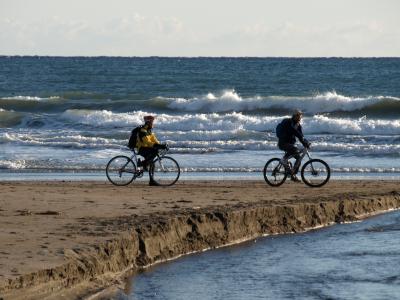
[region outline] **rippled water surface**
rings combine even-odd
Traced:
[[[180,259],[152,267],[132,278],[129,284],[129,299],[400,299],[400,210],[368,219],[362,222],[338,225],[301,234],[292,234],[266,237],[243,244],[187,256]]]

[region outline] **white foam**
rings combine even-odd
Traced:
[[[72,109],[64,112],[61,116],[64,119],[72,121],[77,123],[96,126],[127,126],[131,125],[136,126],[141,123],[144,115],[144,113],[140,112],[134,114],[128,113],[114,113],[110,111],[104,110],[101,111],[97,110],[84,110]]]
[[[245,131],[264,132],[274,132],[277,124],[284,118],[280,117],[246,115],[242,113],[233,112],[224,114],[214,113],[204,113],[179,115],[161,114],[157,114],[155,125],[157,131],[188,132],[192,131],[193,135],[200,135],[199,131],[216,132],[224,132],[228,134],[235,131],[238,133]],[[304,118],[303,127],[304,134],[338,134],[361,135],[400,135],[400,120],[378,120],[363,118],[358,119],[340,118],[333,118],[325,116],[318,115]],[[105,110],[100,111],[90,110],[68,110],[62,114],[62,118],[76,123],[100,127],[110,128],[115,127],[132,128],[142,123],[143,116],[152,112],[136,111],[129,113],[115,113]]]
[[[388,96],[377,96],[355,97],[346,96],[338,94],[334,91],[312,96],[270,96],[266,97],[256,96],[248,98],[243,98],[235,90],[227,90],[218,95],[210,93],[202,97],[196,97],[187,99],[181,98],[168,98],[158,97],[159,100],[162,99],[168,103],[168,107],[175,110],[191,112],[225,112],[234,111],[238,112],[262,110],[291,110],[300,109],[311,114],[335,112],[342,111],[347,112],[359,110],[364,108],[381,102],[385,100],[400,101],[400,98]]]
[[[26,167],[25,160],[0,160],[0,169],[23,169]]]
[[[318,116],[318,115],[311,118],[305,118],[304,123],[303,130],[309,134],[321,133],[338,134],[346,134],[369,135],[400,135],[400,120],[370,120],[364,117],[357,120],[356,119],[342,118],[330,118],[326,116]]]
[[[216,141],[180,141],[178,142],[170,140],[166,140],[171,147],[172,147],[171,152],[194,153],[200,153],[240,150],[253,151],[274,150],[278,150],[276,140],[262,141],[228,141],[224,140]],[[337,143],[312,141],[312,151],[334,152],[355,155],[371,155],[375,156],[380,155],[389,155],[400,156],[400,145],[393,145],[389,144],[379,145],[367,144],[345,143]]]
[[[49,170],[93,170],[104,171],[104,161],[100,164],[92,163],[86,163],[78,162],[74,164],[70,161],[56,161],[51,163],[47,160],[35,160],[31,161],[19,160],[0,160],[0,169],[8,169],[17,170],[26,169]],[[261,173],[264,169],[261,167],[231,167],[227,166],[215,167],[189,167],[181,166],[181,172],[190,173]],[[338,173],[342,173],[349,174],[347,173],[366,174],[377,174],[375,173],[384,174],[400,174],[400,168],[396,167],[388,168],[383,168],[347,167],[335,167],[330,169],[333,174]]]
[[[47,134],[19,133],[4,133],[0,134],[0,142],[4,143],[11,142],[22,145],[37,146],[57,147],[74,148],[82,149],[91,148],[97,148],[101,149],[106,148],[120,148],[127,142],[114,139],[110,139],[99,137],[86,137],[79,134],[71,134],[67,133],[63,134],[52,134],[51,132]]]
[[[160,140],[167,142],[173,147],[172,151],[183,153],[201,153],[237,150],[277,150],[277,139],[274,132],[277,124],[281,121],[282,117],[256,116],[251,116],[240,113],[208,113],[176,115],[168,114],[157,114],[154,130]],[[63,129],[39,129],[11,131],[0,133],[0,142],[24,145],[87,149],[119,149],[126,146],[130,131],[134,127],[142,123],[143,116],[152,112],[137,111],[129,113],[116,113],[104,110],[67,110],[62,115],[63,123],[67,122],[68,126]],[[400,146],[396,137],[400,136],[400,120],[372,120],[365,118],[358,119],[334,118],[318,116],[306,117],[303,123],[304,135],[312,141],[314,151],[332,152],[369,155],[389,155],[398,156],[400,152]],[[81,124],[91,127],[89,131],[97,132],[96,137],[86,136],[82,132]],[[78,129],[70,130],[77,125]]]
[[[400,156],[400,145],[387,144],[377,145],[372,144],[342,143],[320,142],[315,142],[311,144],[314,151],[324,151],[331,152],[346,153],[354,155],[358,154],[363,155],[378,155],[382,154],[389,155],[393,155]]]
[[[76,149],[124,149],[127,143],[127,138],[117,139],[98,137],[87,137],[77,134],[44,135],[24,133],[2,133],[0,136],[0,143],[12,143],[16,145],[52,147],[58,147]],[[227,140],[223,139],[209,140],[191,140],[184,136],[175,135],[173,139],[167,139],[161,134],[157,136],[164,142],[167,142],[171,148],[171,153],[177,153],[198,154],[216,152],[235,151],[239,150],[248,151],[269,151],[277,150],[277,142],[275,138],[270,138],[254,140]],[[400,153],[400,145],[386,144],[381,144],[377,145],[373,144],[335,142],[329,141],[313,141],[312,146],[312,151],[347,153],[354,155],[393,155],[398,156]]]
[[[43,101],[56,100],[61,98],[58,96],[45,97],[29,96],[18,95],[18,96],[5,97],[1,98],[0,99],[1,100],[11,100],[28,101]]]

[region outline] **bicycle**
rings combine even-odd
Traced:
[[[330,167],[326,162],[320,159],[312,159],[307,148],[303,148],[300,152],[300,158],[297,164],[292,167],[292,164],[289,160],[295,156],[291,155],[285,159],[286,153],[282,159],[276,158],[270,159],[265,165],[263,172],[265,181],[271,186],[277,187],[283,184],[288,176],[294,173],[292,171],[298,169],[304,157],[308,156],[309,160],[304,164],[301,170],[301,177],[303,182],[310,187],[321,187],[329,181],[330,177]]]
[[[130,149],[133,153],[131,157],[120,155],[113,157],[108,163],[106,169],[106,174],[109,181],[113,184],[119,186],[124,186],[129,184],[135,180],[135,179],[143,177],[145,171],[142,167],[138,167],[138,162],[140,161],[137,156],[138,155],[134,149]],[[168,148],[159,151],[157,155],[149,165],[148,172],[151,179],[159,186],[172,186],[178,181],[180,174],[180,167],[177,161],[171,157],[164,155],[168,152],[169,148]]]

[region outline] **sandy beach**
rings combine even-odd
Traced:
[[[271,188],[261,181],[213,181],[209,182],[193,181],[181,182],[170,188],[150,187],[142,183],[136,183],[126,187],[115,187],[108,183],[100,182],[58,182],[2,182],[0,198],[0,297],[5,299],[24,298],[25,289],[35,287],[35,280],[32,275],[28,281],[26,275],[56,268],[83,253],[89,253],[99,245],[113,240],[141,224],[154,224],[162,220],[187,215],[193,216],[194,212],[219,212],[251,210],[255,208],[300,207],[306,212],[305,205],[320,205],[326,212],[329,207],[321,205],[340,202],[345,204],[358,201],[352,212],[346,212],[350,219],[398,207],[400,203],[400,189],[397,181],[332,181],[322,188],[318,189],[309,188],[302,184],[287,183],[278,188]],[[48,288],[43,288],[43,282],[39,281],[41,288],[37,294],[31,291],[25,297],[38,298],[70,298],[71,294],[66,293],[62,286],[55,284]],[[312,226],[324,225],[324,219],[318,214],[312,224],[305,220],[303,225],[296,215],[297,224],[289,226],[291,220],[282,223],[285,231],[300,231]],[[99,274],[93,274],[74,279],[63,286],[73,287],[77,283],[82,284],[84,278],[91,280]],[[281,232],[282,228],[270,226],[262,233]],[[347,221],[344,213],[344,219],[338,219],[337,215],[332,217],[331,221]],[[221,240],[221,244],[233,241],[236,237]],[[207,244],[212,247],[219,244],[213,240]],[[169,256],[154,257],[155,262]],[[25,278],[20,285],[16,284],[21,277]],[[255,235],[249,231],[245,238]],[[81,289],[76,295],[84,295]],[[143,264],[154,261],[144,260]],[[113,271],[120,271],[116,266]]]

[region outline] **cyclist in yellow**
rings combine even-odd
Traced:
[[[145,123],[140,129],[137,136],[136,148],[138,149],[138,154],[144,157],[146,159],[138,163],[138,166],[143,166],[144,170],[147,170],[149,163],[155,158],[157,154],[159,149],[165,149],[168,147],[165,145],[160,143],[152,131],[154,121],[155,117],[150,115],[143,118]],[[152,181],[150,181],[150,185],[152,185]]]

